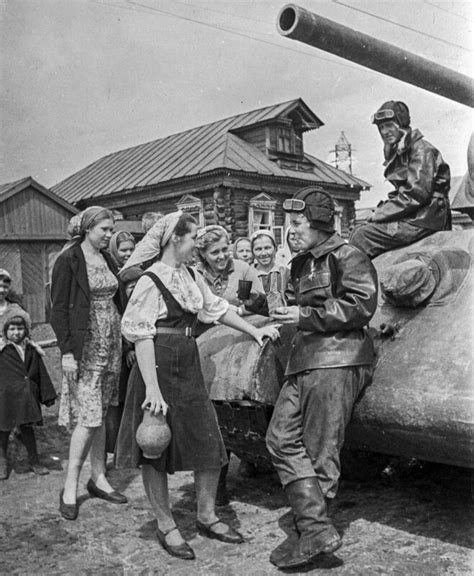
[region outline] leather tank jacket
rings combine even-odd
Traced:
[[[394,190],[388,194],[389,198],[378,206],[372,218],[372,222],[386,222],[402,220],[419,227],[434,230],[446,230],[451,228],[451,220],[448,193],[450,189],[450,167],[444,161],[441,154],[434,146],[424,139],[422,133],[416,129],[409,129],[394,149],[390,149],[387,153],[384,176],[394,186]]]
[[[313,369],[372,364],[374,359],[373,344],[365,328],[375,312],[377,305],[377,294],[378,286],[375,268],[365,254],[355,247],[348,244],[335,233],[312,250],[296,256],[292,261],[291,270],[291,278],[295,302],[301,308],[298,330],[293,340],[286,371],[287,375]]]

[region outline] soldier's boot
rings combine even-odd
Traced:
[[[292,522],[288,529],[287,534],[287,538],[283,541],[271,552],[270,557],[270,562],[275,565],[278,566],[285,556],[291,551],[298,540],[300,535],[298,530],[296,526],[296,521],[294,516]]]
[[[327,554],[335,552],[342,544],[341,538],[329,519],[325,500],[316,477],[309,477],[291,482],[285,489],[291,507],[295,515],[296,527],[300,535],[287,554],[278,560],[277,567],[285,569],[297,568],[309,564],[320,554]]]

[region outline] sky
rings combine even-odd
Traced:
[[[285,1],[261,0],[0,0],[1,44],[1,153],[0,184],[31,176],[47,188],[107,154],[234,115],[301,97],[325,125],[304,135],[305,151],[329,162],[335,158],[332,152],[342,130],[353,147],[353,174],[372,184],[372,190],[364,192],[359,207],[375,205],[391,188],[384,182],[382,144],[377,130],[370,122],[371,116],[385,100],[403,100],[410,108],[413,126],[419,128],[428,140],[440,149],[454,176],[465,174],[467,146],[472,129],[472,110],[465,106],[277,34],[275,23]],[[386,0],[300,0],[297,4],[315,13],[405,49],[464,74],[473,76],[472,39],[473,5],[470,1]]]

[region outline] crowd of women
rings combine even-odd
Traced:
[[[195,219],[179,212],[153,219],[143,240],[136,246],[134,237],[126,231],[114,232],[114,220],[111,211],[94,205],[72,218],[68,231],[71,237],[56,260],[53,270],[51,288],[51,322],[60,349],[63,378],[60,391],[59,424],[71,430],[69,453],[64,485],[59,495],[59,510],[64,519],[76,520],[79,510],[78,499],[79,479],[86,457],[90,457],[90,477],[86,486],[89,495],[119,504],[128,502],[126,497],[112,487],[107,476],[107,453],[113,453],[116,466],[140,465],[145,489],[158,523],[157,538],[170,554],[183,558],[194,558],[194,553],[177,529],[169,506],[167,474],[182,470],[194,470],[197,500],[197,529],[205,536],[227,542],[242,542],[242,535],[215,516],[215,499],[219,475],[228,458],[219,429],[215,412],[203,382],[195,336],[219,321],[247,334],[261,346],[265,337],[275,340],[278,336],[277,328],[272,325],[257,329],[243,318],[255,308],[263,306],[265,290],[274,285],[282,287],[285,266],[276,264],[277,248],[273,235],[265,231],[256,232],[251,239],[239,238],[232,247],[228,232],[222,226],[208,226],[198,231]],[[27,313],[13,297],[10,273],[0,269],[0,314],[5,343],[11,340],[12,324],[20,324],[26,337],[23,348],[34,351],[37,375],[30,370],[29,396],[19,394],[14,378],[0,387],[3,402],[0,417],[0,478],[8,479],[7,443],[11,430],[18,430],[28,449],[33,470],[39,474],[48,472],[39,463],[32,426],[41,424],[40,403],[50,405],[57,398],[42,359],[44,352],[28,338],[31,322]],[[152,460],[145,458],[136,444],[135,434],[145,409],[152,414],[164,413],[172,431],[172,442],[160,458]],[[251,293],[244,301],[238,297],[239,279],[251,282]],[[17,355],[21,348],[13,344],[3,347]]]
[[[113,452],[116,467],[140,466],[144,488],[157,521],[157,539],[169,554],[184,559],[196,558],[193,549],[182,537],[171,511],[168,489],[168,474],[189,469],[194,473],[197,508],[196,528],[201,535],[229,543],[243,543],[243,535],[216,516],[216,494],[221,470],[229,462],[218,424],[216,414],[203,380],[196,337],[219,322],[249,335],[261,347],[265,338],[277,341],[279,325],[271,321],[259,329],[244,318],[251,313],[263,314],[284,323],[298,323],[298,308],[287,300],[299,285],[299,277],[290,281],[289,262],[310,253],[312,247],[328,241],[333,251],[346,243],[334,240],[333,211],[321,204],[325,220],[302,212],[311,205],[311,193],[305,200],[288,206],[300,238],[290,227],[280,251],[270,230],[258,230],[249,238],[237,238],[233,244],[226,229],[215,224],[200,229],[192,216],[176,211],[152,222],[143,239],[136,246],[133,236],[124,231],[114,232],[113,214],[105,208],[93,205],[72,218],[69,230],[71,237],[54,264],[51,288],[51,322],[61,352],[62,378],[58,423],[71,429],[68,463],[64,483],[59,495],[59,509],[63,519],[76,520],[79,512],[78,496],[79,479],[87,455],[90,459],[90,477],[85,488],[91,496],[122,505],[128,498],[113,488],[107,475],[107,452]],[[171,441],[158,457],[145,456],[137,443],[136,433],[144,414],[165,417],[171,431]],[[18,415],[5,426],[0,413],[0,457],[6,462],[6,439],[14,426],[23,430],[42,420],[40,410],[33,416],[9,402]],[[350,308],[358,309],[361,329],[370,316],[365,298],[373,309],[373,278],[362,296],[359,287],[343,287],[340,291],[353,291]],[[276,463],[281,458],[278,436],[274,426],[271,453]],[[54,401],[55,394],[41,396],[37,384],[36,404]],[[333,550],[337,538],[331,533],[333,541],[319,546],[318,553]],[[17,318],[24,313],[12,301],[10,315]],[[315,192],[317,201],[333,202],[325,193]],[[0,314],[6,292],[0,290]],[[9,327],[3,337],[14,339]],[[31,461],[37,465],[37,456],[32,452]],[[8,280],[4,270],[0,285]],[[303,217],[309,231],[301,226]],[[312,263],[310,279],[315,276]]]

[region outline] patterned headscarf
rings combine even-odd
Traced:
[[[137,245],[133,253],[123,266],[122,271],[132,266],[136,266],[155,258],[161,254],[163,248],[169,241],[175,229],[180,217],[183,214],[180,210],[169,214],[163,217],[156,222]]]

